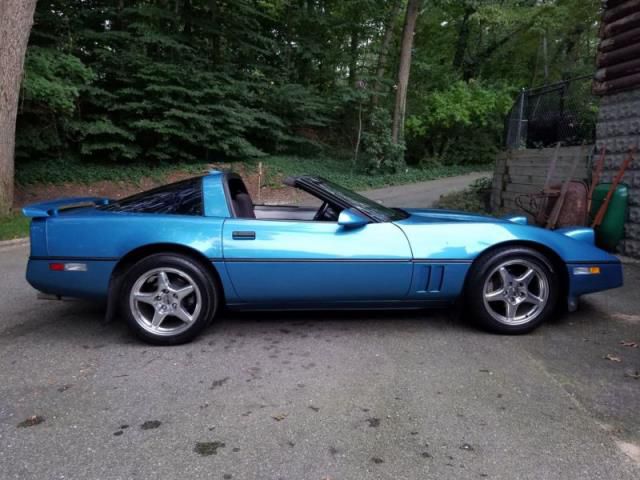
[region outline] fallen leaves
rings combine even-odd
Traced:
[[[619,357],[615,355],[610,353],[611,354],[608,354],[604,357],[603,358],[610,361],[618,363],[622,362],[622,359]]]
[[[213,442],[198,442],[195,444],[194,451],[195,452],[203,456],[217,455],[219,448],[223,448],[227,445],[223,442],[215,441]]]
[[[612,317],[619,320],[636,323],[634,322],[640,322],[640,315],[627,314],[621,313],[614,313],[610,315]]]
[[[44,422],[44,417],[37,415],[33,415],[18,424],[17,427],[22,428],[31,427],[39,424],[43,422]]]
[[[620,345],[624,347],[634,348],[638,348],[638,343],[634,341],[628,341],[622,340],[624,341],[620,341]]]
[[[627,377],[632,378],[637,380],[640,379],[640,370],[636,370],[634,371],[627,371],[624,373],[625,377]]]
[[[277,421],[281,421],[285,419],[287,416],[287,414],[285,413],[281,413],[279,414],[273,415],[272,418]]]
[[[371,417],[373,418],[369,418],[365,421],[367,421],[369,425],[369,427],[376,428],[380,426],[380,420],[379,418]]]
[[[140,429],[145,430],[155,429],[160,427],[162,422],[157,420],[148,420],[150,421],[146,421],[140,425]]]

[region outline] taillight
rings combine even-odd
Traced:
[[[61,271],[82,272],[87,272],[87,264],[83,263],[49,263],[49,269],[53,271]]]

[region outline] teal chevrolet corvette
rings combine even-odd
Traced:
[[[287,179],[286,184],[316,198],[317,206],[255,205],[240,175],[215,170],[207,175],[163,186],[119,200],[90,197],[60,199],[27,206],[22,210],[31,220],[31,249],[26,278],[34,288],[51,297],[74,297],[106,302],[108,317],[122,316],[136,335],[152,344],[176,344],[190,341],[206,328],[223,307],[230,309],[326,309],[421,308],[461,304],[480,327],[499,333],[519,334],[531,331],[562,307],[574,310],[581,295],[622,286],[622,267],[617,257],[595,247],[593,230],[579,227],[549,231],[527,224],[525,217],[496,218],[449,211],[386,207],[320,177],[303,176]]]

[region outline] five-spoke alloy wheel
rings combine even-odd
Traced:
[[[123,286],[122,306],[129,325],[143,340],[157,344],[174,344],[187,342],[197,335],[201,330],[209,324],[217,308],[218,296],[215,280],[200,263],[186,256],[171,254],[156,254],[145,258],[132,266],[126,274]]]
[[[557,275],[548,259],[537,251],[523,247],[505,247],[482,257],[474,265],[470,271],[466,294],[467,300],[472,307],[471,311],[482,326],[494,332],[515,334],[529,332],[540,324],[554,312],[558,296],[558,282]]]

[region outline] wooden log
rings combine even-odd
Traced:
[[[606,95],[631,89],[640,86],[640,73],[633,74],[613,80],[602,82],[594,82],[592,89],[593,95]],[[640,52],[640,44],[639,46],[639,54]]]
[[[633,29],[640,26],[640,12],[626,16],[618,20],[607,24],[603,24],[600,33],[600,38],[605,39]]]
[[[601,52],[598,54],[596,63],[598,67],[605,67],[621,63],[635,59],[640,56],[640,43],[635,43],[628,46],[609,52]]]
[[[509,193],[522,193],[527,194],[534,193],[538,193],[540,189],[539,186],[533,185],[524,185],[511,183],[505,186],[504,192]]]
[[[534,167],[538,166],[545,167],[549,167],[550,163],[549,159],[535,159],[524,158],[520,159],[514,160],[505,166],[510,168],[514,167]],[[559,157],[556,163],[556,167],[561,167],[566,166],[572,164],[567,157]],[[587,157],[580,163],[585,165],[589,164],[588,163]]]
[[[640,58],[636,58],[636,59],[606,67],[597,70],[594,77],[596,81],[601,82],[609,81],[636,73],[640,73]]]
[[[606,10],[614,8],[626,2],[628,0],[603,0],[601,3],[603,4],[603,8]]]
[[[544,187],[546,178],[545,176],[519,175],[511,175],[509,178],[509,182],[515,184],[526,184],[538,186],[541,190]],[[569,172],[564,176],[557,174],[553,175],[550,179],[549,185],[552,185],[560,183],[565,179]],[[584,180],[588,177],[582,175],[578,172],[576,172],[571,179],[576,180]]]
[[[627,46],[640,40],[640,28],[634,28],[634,29],[624,32],[609,38],[604,39],[600,42],[599,47],[599,51],[603,52],[607,52],[621,48]]]
[[[636,12],[640,9],[640,0],[628,0],[618,5],[614,6],[609,2],[606,10],[602,17],[602,22],[606,24],[613,22]]]

